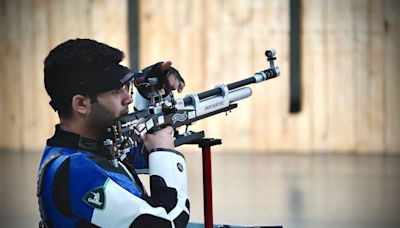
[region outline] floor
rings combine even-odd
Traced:
[[[365,156],[324,154],[315,155],[242,154],[221,152],[212,154],[213,170],[214,223],[247,226],[263,225],[267,226],[280,225],[284,227],[306,228],[321,227],[361,227],[365,228],[374,227],[400,227],[400,156],[389,155],[385,156],[363,155]],[[23,153],[0,151],[0,227],[37,227],[39,216],[37,208],[37,200],[35,196],[37,166],[40,158],[40,153]],[[191,200],[191,222],[203,222],[201,152],[197,151],[185,154],[189,169],[189,192]]]

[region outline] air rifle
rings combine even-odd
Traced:
[[[264,81],[274,78],[280,75],[279,67],[275,66],[276,54],[275,49],[266,50],[265,54],[269,63],[269,68],[256,73],[252,76],[248,78],[228,84],[221,84],[210,90],[196,94],[190,94],[180,99],[174,99],[172,92],[165,96],[165,91],[159,88],[159,78],[149,78],[145,85],[148,92],[147,96],[151,102],[148,108],[125,115],[117,119],[114,124],[107,129],[109,137],[103,141],[104,146],[111,156],[118,159],[123,160],[130,148],[135,147],[143,134],[148,133],[152,133],[167,126],[172,126],[175,130],[175,146],[186,144],[204,137],[204,131],[198,132],[188,131],[188,126],[199,120],[221,113],[227,112],[237,107],[236,102],[251,96],[252,90],[247,85]],[[186,129],[184,133],[179,133],[178,128],[186,125]]]

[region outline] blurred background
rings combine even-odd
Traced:
[[[186,80],[185,94],[212,89],[216,84],[232,82],[246,78],[268,66],[264,53],[266,49],[274,48],[277,52],[277,62],[281,70],[281,77],[252,86],[253,94],[249,99],[239,102],[239,107],[227,115],[216,116],[196,123],[192,130],[205,130],[207,137],[221,138],[224,145],[213,148],[214,219],[216,223],[243,225],[281,225],[288,227],[400,227],[400,198],[400,83],[400,1],[394,0],[128,0],[0,0],[0,227],[37,227],[39,216],[35,194],[37,166],[47,138],[51,137],[58,119],[48,104],[49,100],[43,85],[43,61],[50,50],[60,43],[73,38],[91,38],[123,50],[127,56],[123,63],[137,70],[159,61],[171,60]],[[194,146],[183,146],[189,169],[189,185],[192,209],[191,222],[203,222],[201,166],[201,150]]]

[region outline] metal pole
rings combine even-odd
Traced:
[[[213,220],[213,214],[212,191],[212,177],[211,154],[211,146],[223,144],[220,139],[208,138],[202,138],[198,144],[202,149],[203,183],[204,210],[204,218],[205,228],[213,228],[214,225]]]
[[[203,171],[203,186],[204,208],[204,212],[205,228],[212,228],[213,226],[213,219],[212,186],[212,180],[211,159],[211,151],[210,146],[204,146],[206,147],[202,147]]]

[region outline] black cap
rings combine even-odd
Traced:
[[[135,73],[128,68],[124,66],[120,65],[116,65],[106,69],[100,74],[90,78],[77,84],[72,85],[68,86],[55,95],[49,103],[54,110],[58,110],[60,106],[65,105],[71,102],[72,97],[77,94],[87,95],[91,95],[116,89],[123,87],[126,84],[131,82],[135,78],[142,77],[143,73],[141,72]]]

